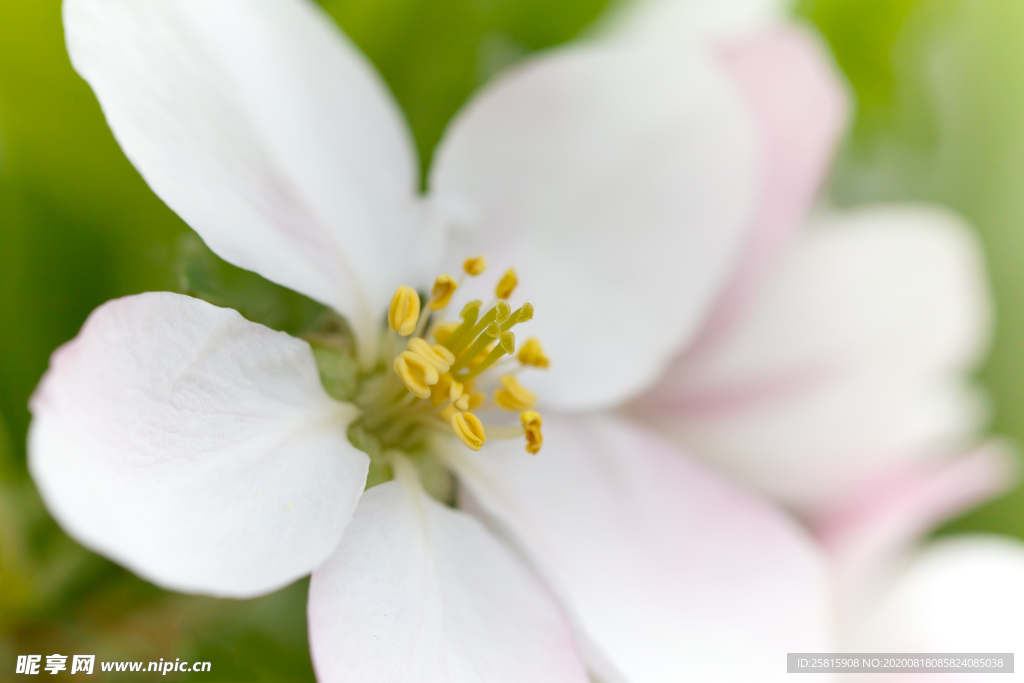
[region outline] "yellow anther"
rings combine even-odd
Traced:
[[[410,392],[420,398],[429,398],[431,394],[431,386],[439,381],[439,373],[433,365],[420,355],[409,351],[404,351],[394,360],[393,368]]]
[[[405,286],[400,286],[396,291],[390,304],[388,318],[390,328],[395,331],[401,336],[408,336],[415,330],[420,315],[420,302],[418,293],[412,288]]]
[[[452,334],[459,326],[459,322],[444,322],[435,326],[433,330],[433,334],[435,341],[439,344],[443,344],[450,338]]]
[[[451,416],[450,423],[454,431],[460,440],[471,450],[478,451],[482,448],[486,441],[486,436],[483,426],[478,418],[470,412],[458,413]]]
[[[518,356],[519,361],[525,365],[541,368],[549,368],[549,359],[545,354],[541,345],[537,338],[529,338],[521,349]]]
[[[502,277],[496,287],[496,296],[500,299],[506,299],[510,297],[518,283],[517,277],[514,269],[509,268]]]
[[[486,395],[482,392],[471,392],[469,395],[469,399],[468,406],[467,410],[472,410],[483,404],[486,400]]]
[[[458,413],[459,409],[453,404],[450,404],[443,409],[439,413],[440,417],[446,421],[450,421],[452,417]]]
[[[448,397],[450,402],[454,408],[463,411],[472,410],[471,405],[472,396],[469,390],[469,386],[454,380],[450,382]],[[477,407],[475,403],[472,407]],[[445,417],[450,417],[450,414]]]
[[[445,373],[440,375],[438,382],[431,386],[431,401],[434,406],[439,406],[448,400],[450,388],[454,380],[450,373]]]
[[[495,404],[504,409],[515,412],[527,410],[535,406],[537,398],[535,394],[521,385],[514,375],[508,374],[500,377],[500,382],[503,388],[494,390],[493,397]]]
[[[445,308],[448,304],[458,285],[453,278],[448,275],[442,275],[436,278],[432,289],[431,298],[428,304],[428,309],[432,311],[437,311]]]
[[[464,260],[463,269],[466,274],[474,277],[479,275],[485,271],[487,267],[486,259],[482,255]]]
[[[451,351],[440,345],[433,345],[430,347],[432,351],[444,360],[449,366],[454,362],[455,358]]]
[[[525,433],[527,443],[526,450],[531,454],[536,455],[541,449],[543,442],[543,438],[541,429],[542,425],[542,419],[539,413],[532,411],[524,411],[520,416],[521,423]]]
[[[421,338],[413,338],[408,343],[408,350],[422,357],[435,367],[438,373],[446,373],[455,359],[454,355],[447,349],[439,345],[432,346]]]

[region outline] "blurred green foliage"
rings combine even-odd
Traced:
[[[201,680],[311,681],[305,631],[305,583],[253,601],[228,601],[166,594],[74,544],[49,519],[25,472],[23,447],[28,421],[27,401],[54,347],[73,337],[90,311],[107,299],[147,290],[178,289],[227,303],[233,291],[257,292],[264,305],[244,312],[282,329],[301,330],[319,313],[316,305],[208,258],[191,240],[189,229],[150,192],[115,144],[89,88],[72,71],[63,46],[59,0],[0,0],[0,581],[0,664],[5,667],[15,653],[92,652],[103,658],[150,660],[168,656],[215,661],[219,669]],[[946,203],[971,219],[985,239],[998,303],[999,333],[983,378],[996,400],[996,428],[1024,442],[1024,356],[1016,346],[1024,336],[1024,230],[1024,71],[1024,4],[1016,0],[804,0],[798,10],[826,34],[859,99],[859,115],[834,173],[831,194],[842,205],[881,200],[920,199]],[[321,0],[323,4],[379,68],[409,118],[425,168],[447,122],[480,83],[530,52],[570,40],[600,13],[609,0]],[[1018,493],[972,514],[955,527],[1024,534],[1024,494]]]

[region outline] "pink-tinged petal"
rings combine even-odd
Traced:
[[[544,420],[544,449],[536,456],[527,455],[519,442],[491,443],[478,455],[461,448],[445,452],[479,509],[518,545],[558,593],[575,623],[591,669],[601,681],[652,683],[683,681],[785,680],[780,652],[830,651],[829,614],[831,594],[820,553],[800,528],[782,513],[715,476],[658,437],[626,421],[609,416],[571,418],[557,416]]]
[[[725,327],[741,313],[743,303],[752,295],[803,224],[816,196],[847,122],[849,102],[837,68],[819,38],[793,26],[755,34],[726,46],[720,51],[728,69],[736,80],[753,111],[764,150],[762,156],[765,167],[757,210],[749,236],[732,279],[706,322],[694,347],[715,343]]]
[[[884,473],[833,502],[828,508],[818,511],[810,521],[816,536],[840,565],[854,570],[868,563],[874,563],[904,548],[917,539],[947,521],[985,501],[1008,491],[1016,483],[1018,463],[1015,452],[1004,442],[990,442],[966,455],[948,462],[915,463]]]
[[[173,293],[150,293],[111,301],[93,312],[77,337],[57,351],[31,402],[33,417],[29,440],[29,469],[50,512],[74,539],[168,589],[242,598],[272,591],[310,572],[334,551],[364,486],[369,458],[349,445],[345,430],[356,409],[333,401],[323,390],[313,355],[307,343],[245,320],[236,312]]]
[[[844,636],[844,648],[853,652],[959,653],[1019,653],[1024,639],[1024,545],[1019,540],[995,536],[968,535],[936,541],[922,551],[895,579],[886,593],[862,622],[849,625],[850,631]],[[850,676],[848,680],[899,683],[904,681],[945,683],[1002,680],[1018,680],[1019,675],[921,673],[871,676],[864,675]]]
[[[452,125],[437,154],[430,182],[436,205],[458,217],[463,241],[453,247],[456,256],[484,252],[496,274],[511,266],[519,272],[517,300],[528,299],[537,307],[529,334],[541,337],[557,370],[530,379],[547,404],[575,410],[613,404],[646,388],[662,371],[674,352],[695,333],[733,266],[753,213],[759,163],[752,119],[732,79],[709,52],[585,47],[552,52],[506,74],[474,99]]]
[[[749,484],[807,512],[826,507],[843,493],[893,467],[940,458],[969,441],[986,416],[985,398],[970,385],[969,374],[985,352],[992,323],[982,256],[975,237],[956,217],[937,209],[890,207],[864,209],[825,218],[794,245],[737,321],[718,341],[676,364],[660,386],[631,408],[677,440]]]
[[[418,182],[415,152],[398,108],[370,64],[311,0],[68,0],[63,4],[68,50],[75,68],[93,87],[117,141],[152,189],[226,260],[321,301],[348,317],[364,341],[372,339],[393,289],[406,274],[414,251],[411,215]]]
[[[993,441],[964,456],[948,462],[912,464],[884,473],[840,498],[809,520],[816,536],[832,557],[836,575],[842,587],[844,611],[857,612],[891,569],[919,539],[945,522],[985,501],[1010,490],[1017,481],[1018,458],[1008,443]]]
[[[311,652],[318,679],[324,683],[584,683],[588,680],[563,613],[537,579],[472,517],[442,506],[423,493],[416,482],[394,481],[372,488],[364,495],[350,527],[335,555],[312,575],[308,609]]]

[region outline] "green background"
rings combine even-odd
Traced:
[[[156,659],[169,656],[214,661],[216,670],[200,680],[298,681],[312,679],[306,643],[304,582],[260,600],[230,602],[162,592],[74,544],[49,520],[25,474],[23,447],[28,420],[27,401],[55,346],[73,337],[89,312],[104,300],[146,290],[178,289],[176,265],[187,227],[150,192],[115,144],[89,88],[73,73],[64,50],[59,0],[0,0],[0,619],[0,665],[5,669],[18,653],[95,653],[102,659]],[[1024,356],[1017,347],[1024,334],[1024,204],[1024,3],[1017,0],[806,0],[797,13],[820,27],[858,96],[857,117],[832,176],[830,194],[840,206],[880,200],[923,199],[949,205],[972,220],[985,242],[999,314],[995,347],[981,377],[997,406],[993,430],[1024,442]],[[324,5],[382,72],[410,119],[425,166],[447,120],[481,82],[498,70],[533,51],[570,40],[599,15],[609,0],[322,0]],[[1018,491],[955,522],[950,528],[997,531],[1024,537],[1024,493]]]

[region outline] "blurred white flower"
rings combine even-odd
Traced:
[[[530,379],[546,404],[543,454],[531,458],[518,440],[490,443],[476,456],[450,435],[421,443],[388,427],[405,425],[408,403],[360,411],[325,394],[309,345],[188,297],[158,292],[112,301],[94,312],[77,338],[57,352],[32,402],[29,467],[54,517],[76,538],[162,586],[240,598],[270,591],[314,570],[309,603],[311,646],[318,675],[325,680],[582,681],[583,663],[608,683],[619,681],[732,680],[773,670],[778,651],[827,649],[827,585],[816,549],[787,518],[703,470],[629,419],[585,412],[614,407],[643,391],[691,340],[738,260],[757,271],[750,254],[803,211],[826,163],[843,115],[842,97],[818,49],[801,34],[784,30],[719,53],[676,48],[592,47],[557,51],[525,65],[484,90],[454,122],[435,156],[426,200],[419,197],[415,155],[399,111],[370,67],[321,13],[305,0],[66,0],[65,25],[72,62],[94,89],[121,147],[153,188],[221,257],[329,305],[352,323],[366,382],[394,381],[380,336],[397,285],[427,286],[425,275],[468,254],[485,253],[499,272],[515,266],[556,370]],[[505,532],[547,585],[471,517],[432,501],[405,455],[390,456],[397,480],[363,491],[369,459],[349,443],[345,430],[360,418],[387,448],[439,459],[459,473],[471,506]],[[438,384],[425,365],[407,384]],[[721,657],[747,647],[745,658]]]
[[[930,543],[890,574],[876,595],[862,602],[857,612],[846,616],[841,642],[848,652],[956,653],[1018,653],[1024,638],[1024,545],[1019,540],[996,536],[966,535],[946,538]],[[903,681],[991,681],[992,674],[933,674],[850,675],[847,679],[875,683]],[[1023,676],[1019,671],[1010,677],[1000,675],[999,679],[1018,680]]]
[[[712,43],[741,38],[783,25],[793,0],[626,0],[615,5],[600,20],[594,31],[603,39],[651,42],[707,41]]]
[[[987,349],[990,330],[990,307],[981,252],[971,232],[953,215],[935,208],[892,206],[826,214],[812,222],[768,274],[735,301],[673,367],[662,382],[636,408],[705,457],[710,458],[755,487],[808,514],[821,514],[854,493],[853,489],[898,470],[909,473],[952,455],[953,447],[967,446],[988,415],[985,400],[969,379]]]
[[[987,400],[971,379],[987,352],[992,326],[991,303],[981,249],[969,226],[950,212],[936,207],[908,204],[821,212],[808,222],[796,211],[753,233],[735,277],[692,345],[678,358],[659,385],[632,404],[632,413],[652,422],[681,446],[800,513],[830,550],[845,580],[883,568],[890,556],[937,523],[1013,486],[1015,462],[1004,443],[984,443],[979,436],[988,418]],[[766,0],[635,0],[607,25],[605,34],[627,44],[651,46],[688,37],[709,42],[728,55],[769,26],[777,33],[789,3]],[[769,194],[770,201],[793,204],[784,186]],[[781,157],[800,148],[789,143],[772,146]],[[770,85],[772,78],[763,76],[753,82]]]

